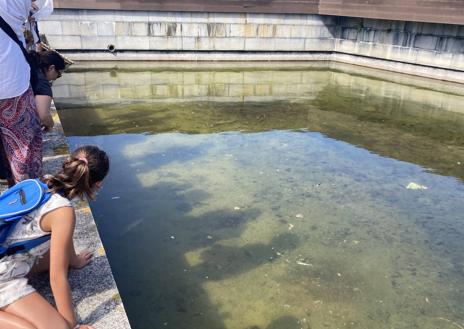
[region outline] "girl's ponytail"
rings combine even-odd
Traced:
[[[63,163],[62,170],[55,175],[44,178],[51,192],[55,193],[59,193],[68,199],[72,199],[77,196],[82,199],[86,196],[91,199],[93,199],[96,191],[95,186],[96,183],[102,181],[109,171],[109,159],[105,152],[94,146],[83,146],[74,151],[68,159]]]

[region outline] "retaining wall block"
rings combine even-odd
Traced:
[[[164,36],[161,36],[157,37],[150,37],[149,40],[149,49],[152,50],[168,50],[168,37]]]
[[[464,37],[464,25],[463,25],[459,26],[459,27],[457,35],[459,37]]]
[[[297,39],[275,38],[274,40],[275,44],[274,45],[274,49],[276,49],[286,51],[303,51],[305,48],[305,39],[301,38]]]
[[[132,22],[131,25],[131,35],[136,36],[146,36],[150,35],[150,28],[148,22]]]
[[[334,51],[335,45],[335,40],[330,38],[326,38],[328,39],[305,39],[305,43],[304,48],[305,51],[325,51],[329,52]]]
[[[196,50],[196,38],[194,37],[182,37],[182,50]]]
[[[252,38],[257,36],[258,29],[258,25],[256,24],[246,24],[245,27],[245,37],[248,38]]]
[[[263,38],[247,38],[246,37],[245,42],[244,50],[252,51],[261,50],[271,51],[275,49],[275,45],[276,39],[274,38],[265,39]]]
[[[166,24],[163,22],[151,22],[150,25],[150,35],[153,36],[166,36]]]
[[[432,50],[436,49],[437,43],[438,41],[438,37],[429,35],[416,35],[414,42],[414,47],[416,48]]]
[[[394,33],[384,31],[380,30],[376,30],[374,34],[374,39],[376,43],[387,44],[391,44],[393,43]]]
[[[257,28],[257,33],[258,37],[263,38],[270,38],[275,36],[276,30],[276,25],[268,24],[258,24]]]
[[[182,36],[185,37],[196,37],[200,36],[203,37],[208,36],[208,33],[207,24],[203,23],[182,23],[181,32]]]
[[[228,31],[228,37],[244,37],[245,35],[245,25],[243,24],[230,24]]]
[[[286,38],[290,37],[291,33],[291,26],[289,25],[275,25],[275,37],[282,38]]]
[[[342,28],[342,32],[341,37],[342,39],[351,40],[357,40],[358,36],[358,33],[360,30],[356,28]]]
[[[98,35],[97,26],[96,22],[90,21],[80,21],[79,24],[80,34],[86,36],[96,36]]]
[[[60,21],[40,21],[38,26],[41,33],[48,35],[61,35],[63,34],[62,25]]]
[[[212,45],[214,50],[230,50],[241,51],[245,49],[245,39],[243,38],[234,38],[228,37],[230,38],[211,38]]]
[[[206,28],[207,26],[207,32],[209,37],[225,37],[227,33],[226,30],[227,26],[225,24],[221,23],[207,23]]]
[[[79,22],[74,20],[64,20],[61,22],[62,26],[63,35],[80,35],[80,33]],[[39,22],[39,27],[41,26],[42,22],[43,21]],[[42,32],[41,28],[40,31]],[[48,35],[47,33],[44,34]]]
[[[71,36],[51,35],[47,35],[47,38],[50,43],[50,44],[54,46],[52,47],[58,50],[73,49],[81,50],[82,49],[81,38],[80,36]]]
[[[213,47],[211,38],[207,37],[198,37],[196,38],[195,39],[195,48],[193,49],[200,50],[210,50],[214,49],[211,47]]]
[[[166,25],[166,36],[169,37],[181,36],[182,34],[182,25],[181,23],[173,22],[167,22]]]
[[[101,36],[97,38],[90,36],[91,37],[85,36],[81,36],[81,39],[82,49],[89,50],[106,50],[109,44],[116,44],[116,37],[114,36]]]
[[[129,36],[131,33],[131,24],[128,22],[115,21],[115,30],[116,36],[124,37],[125,36]]]
[[[115,22],[97,22],[97,32],[99,36],[115,36]]]
[[[149,50],[150,48],[150,39],[149,37],[137,36],[118,36],[116,37],[116,41],[115,43],[116,49],[139,50]]]
[[[450,67],[454,68],[452,69],[463,70],[464,72],[464,54],[453,54],[451,61]]]
[[[447,52],[454,53],[464,53],[464,38],[455,39],[453,38],[446,38],[446,43],[443,50]]]

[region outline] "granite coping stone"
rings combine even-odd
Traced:
[[[87,250],[95,252],[92,262],[84,268],[79,270],[70,269],[69,280],[72,292],[72,296],[79,323],[92,325],[97,329],[130,329],[130,325],[114,278],[88,202],[80,201],[73,201],[77,218],[74,240],[76,252]],[[55,108],[52,111],[55,125],[52,131],[44,134],[44,150],[43,155],[44,173],[54,173],[60,168],[63,161],[69,154],[69,148],[62,127],[61,123]],[[47,299],[53,304],[53,299],[49,283],[49,276],[47,272],[31,279],[30,283]],[[6,189],[2,185],[2,190]]]

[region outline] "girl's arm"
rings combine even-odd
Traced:
[[[70,263],[70,259],[72,244],[72,239],[75,226],[75,216],[73,207],[61,207],[43,216],[41,225],[43,229],[51,232],[50,261],[50,283],[58,312],[60,313],[69,324],[70,328],[74,328],[77,322],[71,297],[71,293],[68,278],[68,267]]]

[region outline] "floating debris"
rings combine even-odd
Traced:
[[[410,182],[406,187],[407,189],[418,190],[422,190],[420,189],[424,190],[428,189],[428,187],[423,185],[418,184],[413,182]]]
[[[175,239],[175,236],[170,236],[171,239]]]
[[[236,206],[232,209],[236,210],[240,210],[241,208],[237,206]]]
[[[357,240],[353,240],[353,244],[357,245],[358,244],[361,242]]]
[[[337,276],[340,277],[342,276],[341,273],[337,273]]]
[[[292,230],[294,226],[293,224],[289,223],[288,226],[288,230]]]
[[[428,303],[430,303],[429,299],[426,297],[425,296],[425,301]]]
[[[308,263],[301,261],[297,260],[299,261],[296,261],[297,264],[303,266],[308,266],[312,267],[314,265],[310,263]]]
[[[297,214],[296,213],[295,217],[300,219],[304,218],[303,214],[299,214],[301,213]]]
[[[115,196],[110,199],[114,200],[120,199],[120,196]]]
[[[214,238],[210,235],[207,235],[207,239],[211,240]]]

